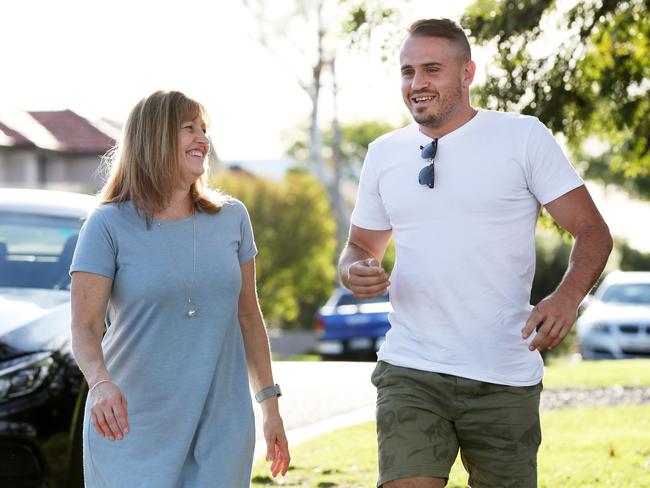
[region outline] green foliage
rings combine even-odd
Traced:
[[[536,234],[536,270],[531,293],[531,303],[536,304],[555,290],[562,278],[567,268],[569,256],[571,249],[571,244],[556,230],[547,226],[546,222],[540,221]]]
[[[320,184],[312,176],[300,171],[290,171],[280,183],[239,172],[225,172],[215,176],[213,183],[227,193],[241,200],[247,207],[250,213],[259,253],[257,257],[257,282],[260,301],[265,317],[271,325],[286,328],[311,328],[315,310],[330,295],[335,283],[336,271],[334,263],[335,257],[334,223],[326,194]]]
[[[617,249],[620,261],[618,268],[624,271],[650,271],[650,253],[644,253],[632,248],[624,241],[615,241],[615,245]]]
[[[341,127],[342,139],[342,149],[345,160],[350,163],[361,163],[365,157],[369,144],[382,135],[392,131],[397,128],[385,122],[371,121],[365,121],[354,124],[346,124]],[[329,133],[326,137],[332,137]]]
[[[536,269],[531,292],[531,303],[536,304],[555,290],[562,278],[567,268],[571,247],[571,235],[558,228],[554,220],[544,212],[538,224],[536,234]],[[552,350],[545,350],[542,354],[545,361],[550,357],[561,356],[577,350],[575,339],[575,329],[572,329],[569,334],[560,345]]]
[[[360,50],[367,50],[370,45],[374,43],[379,44],[381,59],[386,61],[389,53],[395,50],[404,33],[399,30],[401,19],[400,10],[408,0],[339,0],[339,10],[342,14],[341,29],[341,37],[345,38],[348,47]]]
[[[382,261],[381,265],[384,270],[390,274],[394,266],[395,260],[395,244],[393,239],[391,239],[388,244]]]
[[[382,135],[397,128],[385,122],[371,121],[361,122],[341,125],[341,140],[342,172],[343,176],[356,182],[361,165],[365,157],[369,144]],[[298,161],[306,163],[309,157],[308,140],[308,131],[305,123],[303,125],[286,132],[284,136],[286,143],[286,152]],[[323,141],[325,146],[330,147],[332,143],[332,129],[323,130]],[[331,152],[325,156],[328,164],[332,164]]]
[[[495,109],[518,111],[538,117],[554,131],[565,133],[575,157],[584,163],[587,177],[616,183],[646,198],[650,198],[650,99],[650,2],[643,0],[575,0],[569,3],[550,0],[478,0],[468,8],[461,22],[477,43],[494,43],[497,51],[485,84],[476,93],[479,103]],[[604,143],[605,149],[598,151],[593,148],[596,141]]]

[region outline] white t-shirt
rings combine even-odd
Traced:
[[[538,383],[543,375],[543,364],[539,352],[527,350],[532,337],[525,341],[520,334],[531,311],[530,294],[535,268],[535,227],[540,207],[583,184],[548,129],[534,117],[479,109],[475,117],[461,127],[439,139],[435,164],[435,185],[433,189],[418,183],[419,170],[429,163],[421,157],[420,146],[432,141],[413,124],[380,137],[370,145],[362,170],[356,204],[351,220],[353,225],[370,230],[392,230],[396,248],[396,261],[391,277],[390,295],[393,311],[389,316],[391,328],[378,354],[379,359],[395,365],[448,374],[498,384],[525,386]]]

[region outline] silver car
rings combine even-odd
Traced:
[[[598,287],[593,297],[589,299],[586,309],[577,322],[577,334],[581,356],[585,359],[617,359],[641,357],[650,357],[650,272],[628,272],[616,271],[608,275]]]

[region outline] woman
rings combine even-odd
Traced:
[[[278,409],[279,390],[272,377],[268,340],[256,295],[254,258],[256,251],[248,213],[239,200],[203,190],[209,142],[206,136],[206,113],[202,106],[179,92],[156,92],[139,102],[129,115],[118,150],[113,154],[111,175],[101,194],[102,203],[83,226],[71,268],[72,282],[72,338],[74,355],[90,387],[85,413],[84,434],[84,476],[88,487],[249,487],[254,443],[254,423],[246,368],[264,415],[264,434],[273,476],[286,473],[290,459],[283,424]]]

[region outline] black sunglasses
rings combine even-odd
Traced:
[[[422,158],[428,160],[430,164],[421,169],[419,173],[418,180],[421,185],[426,185],[430,188],[434,188],[435,177],[434,170],[434,159],[436,155],[438,143],[438,138],[431,140],[431,142],[425,146],[420,146]]]

